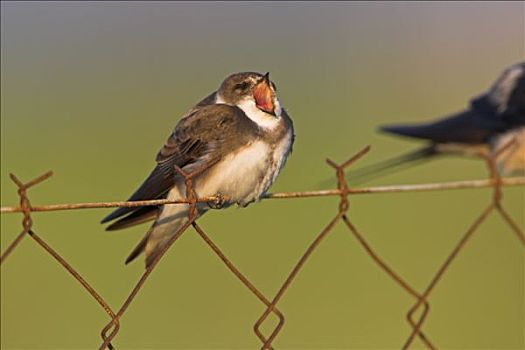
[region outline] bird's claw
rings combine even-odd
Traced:
[[[218,193],[215,195],[215,199],[212,201],[207,202],[208,206],[213,209],[222,209],[226,201],[226,199],[222,194]]]

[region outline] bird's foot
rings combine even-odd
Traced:
[[[215,200],[207,202],[208,206],[213,209],[221,209],[223,208],[226,201],[226,198],[221,193],[217,193],[215,196]]]

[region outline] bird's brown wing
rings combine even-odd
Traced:
[[[221,154],[241,144],[245,143],[250,134],[257,133],[257,127],[239,108],[221,104],[204,106],[196,109],[179,121],[175,129],[156,156],[157,165],[152,172],[139,188],[128,200],[133,201],[165,198],[168,193],[180,176],[175,169],[175,165],[189,173],[197,169],[201,169],[212,165],[220,159]],[[159,208],[151,205],[151,207],[130,207],[117,209],[101,221],[105,223],[120,218],[121,219],[109,226],[107,230],[114,230],[134,225],[154,218]]]

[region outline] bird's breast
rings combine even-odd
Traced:
[[[204,196],[211,196],[219,193],[230,198],[232,203],[239,203],[250,202],[257,199],[261,192],[260,188],[271,162],[271,147],[266,143],[262,141],[255,141],[239,149],[224,156],[222,160],[214,166],[205,174],[196,181],[196,190],[199,197]]]
[[[195,185],[197,194],[200,197],[220,194],[230,198],[230,203],[236,203],[242,206],[245,206],[254,201],[259,199],[268,189],[275,180],[285,161],[290,149],[291,143],[291,135],[287,135],[277,143],[273,145],[263,140],[254,141],[224,156],[222,160],[199,178],[197,180]]]

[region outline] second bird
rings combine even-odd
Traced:
[[[420,139],[429,141],[429,145],[410,153],[375,164],[358,170],[352,174],[352,179],[367,180],[378,174],[384,174],[386,170],[393,170],[398,169],[402,166],[434,158],[435,156],[451,154],[480,156],[497,156],[495,160],[500,174],[504,175],[525,174],[525,61],[506,68],[503,72],[486,92],[471,100],[469,108],[460,112],[444,118],[421,124],[413,124],[391,125],[381,127],[382,131],[402,136]]]
[[[180,120],[165,144],[158,153],[156,159],[157,165],[147,179],[129,199],[131,201],[166,198],[172,200],[186,198],[185,180],[176,172],[175,165],[187,173],[202,169],[192,181],[197,197],[207,197],[219,194],[228,199],[223,207],[237,204],[243,207],[261,198],[275,180],[291,151],[294,138],[293,123],[277,98],[275,84],[270,81],[268,72],[264,75],[252,72],[232,74],[225,79],[217,90],[201,101]],[[150,265],[175,233],[188,221],[189,205],[184,204],[173,205],[119,208],[103,219],[102,224],[117,219],[106,230],[116,230],[155,220],[143,239],[131,253],[125,263],[129,262],[145,251],[146,266]],[[198,215],[204,214],[210,207],[205,203],[198,203],[197,207]]]

